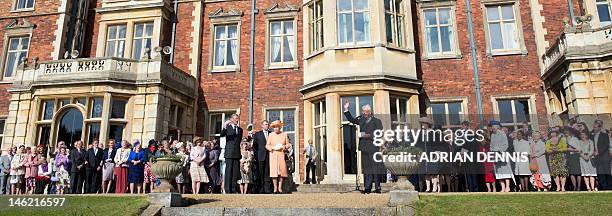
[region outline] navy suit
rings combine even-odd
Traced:
[[[269,155],[269,151],[264,147],[267,143],[267,139],[266,135],[264,131],[259,131],[248,137],[249,141],[253,140],[253,146],[255,159],[257,163],[256,183],[256,187],[258,188],[259,193],[271,193],[271,186],[270,188],[271,183],[269,175],[269,163],[268,159]],[[267,130],[268,134],[271,133]]]
[[[225,158],[226,168],[225,166],[224,189],[226,193],[235,193],[239,191],[237,189],[238,185],[237,181],[240,179],[240,161],[241,157],[240,146],[243,134],[242,128],[237,125],[228,124],[221,132],[220,137],[226,137],[225,154],[224,153]]]

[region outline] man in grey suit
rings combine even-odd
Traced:
[[[10,189],[9,182],[8,180],[10,176],[9,174],[10,172],[10,166],[12,158],[12,153],[10,149],[3,149],[1,153],[3,154],[0,157],[0,195],[5,194],[9,194],[7,189]]]

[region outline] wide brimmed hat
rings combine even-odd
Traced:
[[[193,139],[193,143],[195,143],[199,141],[203,141],[203,138],[198,136],[195,136]]]
[[[496,126],[501,126],[501,122],[500,122],[496,120],[491,120],[490,122],[489,120],[489,125],[491,126],[498,125]]]
[[[428,117],[420,117],[418,121],[420,122],[418,123],[426,123],[430,125],[431,126],[433,126],[434,123],[433,120],[432,120]]]
[[[280,120],[277,120],[273,121],[271,124],[270,122],[270,127],[275,128],[279,127],[277,128],[279,128],[283,127],[284,123]]]

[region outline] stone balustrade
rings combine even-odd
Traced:
[[[146,84],[157,83],[164,84],[170,87],[188,94],[193,94],[196,86],[196,79],[188,74],[168,63],[163,60],[156,59],[150,60],[137,60],[111,57],[103,57],[101,58],[87,58],[56,60],[29,64],[19,69],[13,82],[13,89],[29,89],[34,86],[43,85],[69,84],[84,83],[117,82],[128,84]]]
[[[543,75],[555,71],[556,67],[565,61],[578,58],[600,58],[604,56],[612,54],[612,26],[608,26],[606,27],[590,29],[591,28],[579,29],[570,27],[566,27],[555,43],[554,42],[542,57],[543,65]]]

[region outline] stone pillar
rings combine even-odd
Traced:
[[[326,126],[327,144],[327,175],[325,178],[323,183],[338,183],[342,182],[343,175],[342,146],[342,142],[340,124],[341,120],[340,101],[340,95],[337,93],[329,93],[325,95],[326,107],[326,120],[327,128]]]
[[[384,129],[389,129],[390,126],[391,128],[390,108],[390,96],[388,91],[384,90],[375,90],[373,98],[374,102],[373,107],[374,113],[376,118],[379,118],[383,124]]]
[[[111,93],[105,93],[103,99],[103,105],[102,116],[100,132],[100,142],[105,143],[107,143],[107,141],[109,137],[109,126],[110,128],[109,122],[111,106],[111,97],[112,97]],[[116,143],[120,143],[123,141],[121,140],[115,140]]]
[[[145,140],[144,131],[145,107],[145,103],[147,94],[146,87],[138,87],[138,94],[134,96],[133,95],[132,118],[130,121],[132,129],[132,138],[140,139],[145,146],[148,146],[148,140]]]
[[[411,127],[415,127],[419,126],[418,119],[420,114],[419,101],[418,95],[412,95],[408,100],[408,107],[407,114],[409,115],[408,118],[410,119],[408,119],[410,126]]]

